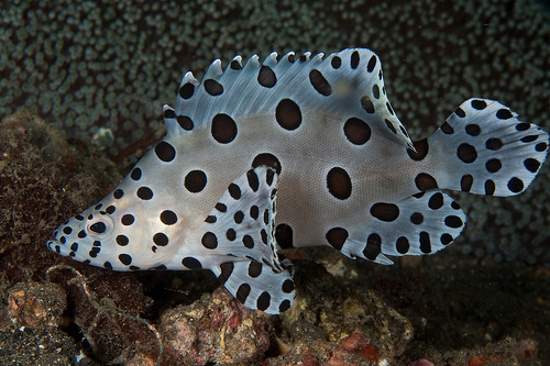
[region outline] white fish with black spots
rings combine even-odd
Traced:
[[[249,308],[275,314],[289,309],[295,296],[290,262],[277,256],[283,248],[329,245],[351,258],[359,258],[390,265],[394,256],[432,254],[450,245],[465,227],[466,217],[458,204],[444,190],[450,190],[497,196],[512,196],[523,192],[534,179],[546,157],[549,139],[548,134],[536,125],[520,121],[515,113],[497,101],[475,98],[462,103],[431,137],[413,143],[387,98],[380,59],[369,49],[346,49],[330,55],[306,53],[299,57],[289,53],[279,58],[275,52],[261,62],[253,55],[244,65],[237,55],[223,71],[220,59],[213,62],[200,82],[188,71],[181,80],[175,108],[164,106],[166,136],[140,160],[118,187],[104,199],[60,226],[46,246],[58,253],[92,265],[120,271],[157,269],[180,270],[209,269],[218,276],[232,295]]]

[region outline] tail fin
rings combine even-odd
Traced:
[[[433,176],[438,187],[441,188],[486,195],[503,196],[512,196],[523,192],[534,179],[546,157],[549,143],[549,134],[535,124],[520,121],[517,114],[498,102],[485,99],[470,99],[463,103],[448,117],[446,122],[428,139],[415,143],[418,153],[408,152],[414,160],[426,160],[426,166]],[[420,189],[423,182],[417,182]]]

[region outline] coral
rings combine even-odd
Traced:
[[[163,364],[202,365],[213,363],[224,365],[235,364],[251,364],[261,359],[270,345],[271,324],[267,315],[247,310],[223,289],[218,289],[211,295],[207,295],[191,305],[174,307],[162,314],[160,321],[160,329],[166,349]]]
[[[355,0],[333,2],[257,1],[190,1],[182,5],[177,1],[96,3],[92,1],[75,2],[64,0],[53,3],[13,1],[0,12],[0,91],[0,116],[12,113],[22,106],[29,107],[73,137],[100,145],[119,161],[145,148],[163,133],[160,121],[162,104],[173,104],[180,77],[188,68],[200,73],[215,57],[227,59],[239,53],[245,56],[258,53],[312,50],[332,51],[348,46],[367,46],[378,52],[383,60],[388,92],[399,115],[413,137],[420,138],[429,133],[465,99],[476,96],[500,100],[525,117],[546,127],[550,126],[548,103],[550,99],[550,48],[546,46],[550,31],[549,12],[534,1],[476,2],[464,0],[447,3],[422,0],[389,3],[381,1]],[[530,191],[520,197],[503,200],[481,200],[477,197],[460,197],[471,218],[465,235],[456,245],[459,251],[492,260],[550,264],[550,255],[543,245],[550,240],[549,191],[543,188],[550,183],[550,169],[545,167]]]

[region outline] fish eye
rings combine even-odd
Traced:
[[[93,233],[98,234],[102,234],[106,232],[107,230],[107,226],[105,222],[103,221],[97,221],[93,223],[88,225],[88,231],[90,231]]]

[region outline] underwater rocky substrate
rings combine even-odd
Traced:
[[[296,265],[297,302],[287,313],[273,317],[248,310],[229,296],[208,272],[147,272],[117,273],[84,265],[48,252],[44,243],[56,225],[110,190],[129,167],[129,162],[119,167],[92,146],[76,141],[67,141],[63,134],[29,112],[20,112],[4,119],[0,124],[0,365],[67,365],[80,360],[80,364],[171,365],[415,365],[544,365],[550,363],[550,347],[546,344],[550,331],[550,271],[544,267],[493,263],[462,255],[459,246],[427,258],[404,258],[398,265],[387,267],[349,260],[326,248],[286,252]]]

